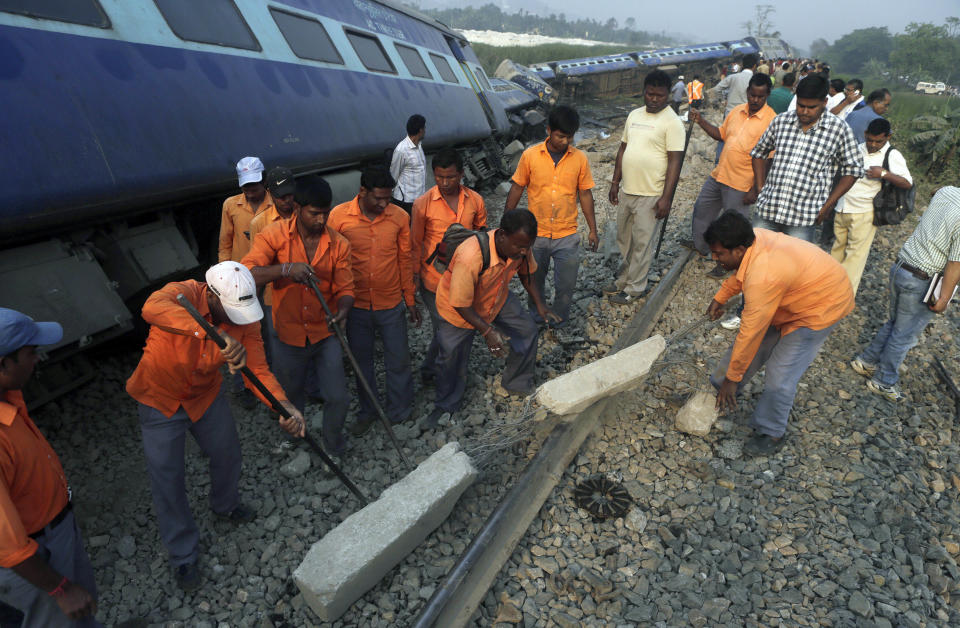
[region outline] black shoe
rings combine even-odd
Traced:
[[[255,511],[250,507],[242,503],[240,503],[231,511],[227,513],[214,513],[220,518],[236,524],[247,523],[253,521],[256,515]]]
[[[722,280],[731,272],[723,268],[720,264],[716,264],[713,269],[712,269],[705,274],[712,279]]]
[[[776,439],[766,434],[762,434],[756,433],[744,443],[743,450],[744,453],[751,456],[767,456],[776,452],[782,447],[786,440],[786,435]]]
[[[420,423],[423,430],[431,430],[436,429],[442,416],[447,413],[445,410],[435,407],[433,411]]]
[[[185,592],[192,592],[200,587],[201,579],[197,563],[194,562],[177,566],[174,571],[175,579],[179,588]]]
[[[436,377],[435,373],[432,371],[421,369],[420,373],[421,383],[425,386],[431,386],[435,385]]]
[[[690,250],[698,252],[694,243],[692,239],[685,238],[679,240],[678,243],[683,247]]]
[[[366,433],[374,422],[372,418],[360,418],[350,427],[350,432],[354,437],[359,437]]]

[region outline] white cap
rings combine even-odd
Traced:
[[[249,183],[262,181],[264,166],[260,158],[248,156],[243,158],[237,163],[236,168],[239,181],[239,186],[243,186]]]
[[[208,286],[213,293],[217,295],[228,317],[233,324],[244,325],[258,321],[263,318],[263,312],[256,294],[256,285],[251,273],[246,267],[236,261],[225,261],[213,266],[207,270],[205,278]]]
[[[683,75],[679,75],[678,78],[680,80],[684,80],[684,76]]]

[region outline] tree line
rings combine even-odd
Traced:
[[[891,34],[887,27],[874,27],[858,29],[844,35],[831,44],[822,38],[811,43],[811,56],[829,60],[837,70],[848,73],[881,76],[887,71],[895,77],[908,77],[911,82],[922,81],[942,81],[948,84],[960,83],[960,17],[949,17],[942,25],[914,22],[909,24],[902,33]]]
[[[628,17],[621,26],[616,18],[610,18],[604,22],[593,19],[568,20],[564,13],[545,16],[534,14],[521,9],[514,13],[507,13],[494,4],[487,4],[480,7],[469,7],[442,9],[420,9],[425,13],[456,29],[487,30],[535,34],[554,37],[579,38],[644,46],[650,43],[659,46],[667,46],[674,42],[664,34],[658,34],[636,29],[636,18]]]

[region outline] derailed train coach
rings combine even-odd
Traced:
[[[720,66],[739,60],[744,55],[754,53],[768,59],[785,58],[793,55],[790,46],[780,39],[747,37],[741,40],[736,40],[694,44],[656,50],[634,51],[541,63],[526,67],[506,61],[496,71],[497,77],[510,78],[527,86],[523,81],[544,83],[552,89],[555,97],[567,98],[632,96],[642,91],[643,77],[653,69],[662,69],[676,73],[701,74],[704,78],[717,76]]]
[[[329,178],[338,202],[355,195],[360,167],[383,160],[403,134],[407,117],[416,112],[427,118],[426,150],[453,144],[462,150],[471,184],[507,173],[502,147],[543,121],[540,98],[515,83],[499,80],[492,86],[464,36],[427,16],[384,0],[0,0],[0,88],[5,96],[0,132],[5,147],[0,162],[9,182],[0,211],[0,275],[4,305],[65,326],[64,340],[49,351],[47,389],[34,392],[34,404],[49,399],[92,376],[92,367],[78,351],[125,332],[133,326],[139,301],[156,285],[195,272],[215,254],[222,199],[238,190],[233,166],[243,155],[259,155],[268,167],[283,165],[298,174],[320,172]]]

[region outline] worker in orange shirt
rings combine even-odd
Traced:
[[[578,232],[577,205],[578,201],[588,228],[588,241],[590,249],[596,251],[599,242],[594,211],[594,201],[591,190],[595,186],[587,156],[571,144],[580,122],[578,113],[570,107],[561,105],[554,108],[549,114],[546,140],[525,150],[512,177],[512,185],[505,204],[505,212],[516,208],[526,188],[528,199],[528,209],[536,216],[539,231],[532,249],[538,268],[533,278],[538,292],[543,296],[547,272],[552,258],[554,269],[554,294],[553,309],[561,320],[555,324],[559,328],[568,320],[578,273],[580,236]],[[535,312],[534,318],[539,325],[545,323]],[[534,304],[532,300],[528,304],[536,312]]]
[[[290,219],[273,223],[259,233],[243,263],[250,268],[258,286],[273,285],[273,320],[278,338],[274,360],[274,368],[292,403],[303,413],[306,401],[307,379],[313,367],[317,380],[316,385],[323,402],[322,442],[328,453],[339,456],[345,452],[347,445],[343,428],[349,404],[348,388],[344,370],[342,348],[328,326],[325,313],[309,283],[309,278],[313,278],[334,315],[333,319],[338,325],[346,320],[354,301],[354,284],[350,258],[350,245],[346,239],[327,225],[333,195],[328,183],[316,174],[298,179],[294,199],[294,213]]]
[[[64,333],[59,323],[37,322],[15,310],[0,307],[0,464],[0,604],[8,605],[23,614],[22,627],[102,626],[95,619],[97,595],[94,574],[75,519],[67,481],[59,458],[30,417],[21,391],[30,378],[39,359],[36,347],[60,342]]]
[[[200,535],[189,506],[185,483],[184,450],[186,431],[190,432],[210,462],[210,507],[217,516],[237,524],[252,521],[256,513],[240,499],[241,448],[230,406],[223,394],[220,367],[226,363],[233,374],[246,365],[290,411],[292,419],[279,418],[279,425],[292,435],[304,435],[303,417],[290,402],[267,367],[259,323],[263,314],[250,271],[237,262],[226,261],[207,269],[204,283],[192,280],[167,284],[148,298],[142,310],[143,319],[151,325],[141,361],[127,382],[126,391],[137,401],[143,444],[160,536],[168,551],[177,584],[187,592],[199,587],[198,548]],[[218,328],[228,344],[221,350],[176,298],[181,293],[201,315]],[[253,394],[269,405],[258,390]]]
[[[268,172],[265,178],[265,182],[267,190],[273,200],[273,205],[258,214],[251,220],[249,230],[251,244],[261,231],[271,224],[290,218],[293,213],[293,200],[296,184],[292,173],[289,169],[281,167],[275,167]],[[268,284],[262,289],[262,303],[264,311],[262,326],[264,345],[268,363],[272,365],[272,356],[277,340],[272,318],[272,287]]]
[[[264,166],[258,157],[245,157],[237,163],[236,168],[241,193],[226,199],[223,204],[219,242],[219,261],[240,261],[251,247],[250,224],[255,216],[273,206],[273,200],[262,181]]]
[[[488,220],[484,201],[481,195],[462,184],[463,174],[463,160],[454,148],[447,148],[440,151],[433,157],[432,168],[436,185],[415,201],[412,210],[411,243],[413,266],[413,279],[429,314],[433,332],[432,339],[421,366],[421,376],[424,382],[431,383],[437,377],[436,362],[439,351],[437,332],[439,324],[436,302],[436,292],[441,275],[434,266],[426,262],[441,241],[446,230],[451,224],[458,223],[471,230],[484,229]]]
[[[766,369],[764,388],[750,422],[755,434],[745,443],[743,451],[749,455],[768,455],[778,450],[786,439],[787,424],[799,381],[838,322],[853,310],[854,304],[853,290],[844,268],[827,253],[809,242],[765,229],[753,229],[748,219],[738,212],[727,212],[710,224],[704,235],[715,260],[725,268],[737,272],[724,281],[706,312],[714,321],[721,316],[724,304],[736,294],[743,293],[744,309],[738,335],[710,379],[717,391],[717,408],[735,410],[737,394],[762,367]]]
[[[440,352],[438,360],[435,408],[422,424],[425,429],[434,429],[444,414],[458,411],[465,393],[467,364],[475,333],[479,332],[494,358],[507,358],[500,382],[500,394],[525,396],[534,392],[534,370],[538,344],[539,328],[530,313],[509,290],[510,280],[517,274],[542,319],[550,323],[559,322],[559,317],[546,307],[532,276],[538,267],[531,249],[538,229],[536,217],[526,209],[505,212],[498,229],[488,231],[484,238],[470,237],[457,246],[446,272],[442,275],[437,294],[437,306],[441,319],[438,334]],[[484,249],[488,249],[489,266],[483,270]]]
[[[334,208],[329,215],[328,226],[346,238],[350,244],[355,299],[346,327],[349,344],[365,379],[376,392],[375,363],[375,341],[378,334],[383,345],[386,398],[385,409],[391,423],[400,423],[410,418],[413,404],[413,387],[405,312],[414,326],[419,327],[422,319],[416,307],[410,244],[409,214],[391,202],[392,191],[396,182],[387,170],[372,168],[362,172],[359,192],[355,198]],[[351,431],[354,436],[363,435],[376,418],[376,409],[358,380],[357,387],[360,397],[360,413]]]
[[[686,85],[689,107],[698,109],[702,108],[703,100],[703,93],[704,83],[700,79],[700,75],[694,75],[693,80]]]

